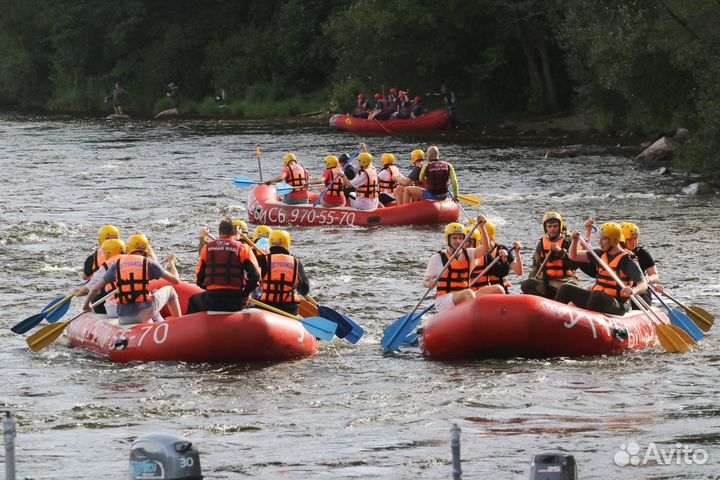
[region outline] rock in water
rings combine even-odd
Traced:
[[[672,138],[668,137],[662,137],[639,154],[636,159],[644,163],[654,165],[660,166],[661,164],[668,165],[671,163],[674,157],[681,150],[681,144]]]
[[[705,182],[697,182],[682,188],[682,192],[688,196],[711,195],[715,193],[713,188],[709,184]]]

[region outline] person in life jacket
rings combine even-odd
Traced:
[[[366,119],[368,117],[370,109],[369,107],[369,103],[366,99],[365,94],[362,92],[358,94],[357,99],[355,110],[353,117]]]
[[[236,239],[236,226],[231,218],[226,217],[221,220],[218,229],[219,238],[210,241],[202,250],[196,270],[196,284],[206,291],[191,296],[188,313],[193,313],[206,310],[211,311],[232,312],[241,310],[246,305],[248,297],[258,284],[260,276],[258,263],[250,246]]]
[[[166,271],[154,260],[150,258],[151,246],[144,234],[138,234],[130,237],[127,243],[128,255],[121,255],[117,261],[110,267],[97,284],[91,288],[84,305],[84,310],[89,310],[92,299],[96,297],[107,284],[114,282],[117,288],[116,298],[118,303],[117,312],[119,325],[126,325],[147,322],[151,320],[159,321],[163,318],[159,315],[163,307],[167,305],[173,318],[181,315],[181,310],[177,294],[172,286],[165,286],[152,293],[149,289],[149,281],[162,278],[174,285],[180,282],[175,264],[175,254],[170,254],[166,259],[170,270]]]
[[[422,96],[416,96],[412,103],[412,118],[418,117],[423,115],[427,112],[427,108],[423,102]]]
[[[372,157],[368,152],[363,143],[363,152],[358,155],[358,161],[360,170],[355,178],[351,181],[347,179],[344,175],[341,176],[343,183],[346,187],[353,187],[357,190],[349,197],[351,207],[360,210],[370,211],[377,209],[380,205],[378,200],[379,194],[379,184],[378,175],[372,163]]]
[[[392,87],[389,91],[385,98],[385,102],[387,107],[388,112],[392,115],[398,111],[398,107],[400,103],[400,93],[396,87]]]
[[[436,294],[435,309],[439,312],[447,310],[458,304],[475,298],[475,292],[469,288],[470,274],[473,263],[486,253],[483,247],[473,248],[462,244],[466,236],[462,223],[454,222],[447,225],[444,230],[445,248],[434,254],[429,261],[421,284],[426,288],[436,287]],[[477,219],[480,228],[485,224],[486,218],[480,214]],[[447,269],[443,270],[456,251],[462,249],[458,256],[450,262]],[[435,282],[442,271],[440,278]]]
[[[402,90],[399,94],[399,100],[397,106],[397,111],[393,114],[393,118],[400,119],[407,119],[411,118],[412,114],[412,103],[408,97],[408,93]]]
[[[249,227],[247,223],[239,218],[233,221],[235,228],[235,234],[233,238],[252,247],[255,245],[245,239],[249,236]],[[209,243],[214,238],[211,234],[209,229],[205,226],[200,228],[199,235],[198,255],[202,252],[203,247]]]
[[[344,193],[345,187],[340,175],[342,171],[339,160],[335,155],[329,155],[324,158],[326,169],[322,176],[322,178],[311,182],[313,184],[324,184],[324,193],[321,199],[321,205],[328,208],[345,206],[346,202],[346,197]]]
[[[487,220],[483,227],[476,229],[468,243],[472,247],[478,248],[488,246],[482,256],[473,263],[470,277],[471,287],[477,295],[490,294],[507,294],[510,286],[507,277],[511,270],[517,275],[522,275],[523,271],[522,259],[520,257],[520,251],[523,245],[515,241],[511,249],[497,243],[495,239],[496,233],[496,226],[491,222]],[[499,255],[500,259],[493,265],[489,271],[480,276],[491,262]],[[466,227],[465,231],[466,235],[471,231],[473,227]]]
[[[432,146],[427,149],[428,164],[424,166],[420,173],[419,178],[420,182],[427,181],[426,188],[414,186],[405,188],[403,204],[424,199],[432,201],[439,201],[447,199],[449,192],[449,187],[452,186],[454,199],[458,199],[459,189],[457,178],[453,166],[449,163],[439,159],[439,151],[436,146]]]
[[[575,230],[572,234],[572,241],[569,252],[569,258],[577,263],[583,262],[592,265],[596,271],[596,282],[590,291],[571,284],[562,285],[558,290],[555,300],[562,303],[572,303],[577,306],[588,310],[617,315],[624,315],[628,298],[632,295],[640,295],[646,291],[647,285],[637,264],[625,250],[621,248],[620,244],[623,239],[621,227],[616,223],[605,223],[600,226],[600,248],[593,250],[617,275],[626,287],[623,288],[601,267],[590,253],[579,246],[580,233]]]
[[[113,225],[103,225],[98,232],[98,248],[84,260],[83,273],[85,280],[89,280],[98,269],[105,261],[104,255],[101,247],[104,242],[109,239],[120,239],[120,233],[117,227]]]
[[[649,285],[659,293],[663,293],[663,288],[659,280],[659,276],[654,259],[647,249],[643,246],[639,245],[640,230],[635,224],[628,222],[622,222],[620,225],[625,242],[622,246],[634,256]],[[653,297],[649,291],[640,296],[650,305]]]
[[[305,204],[309,203],[309,198],[308,185],[312,177],[309,172],[298,163],[297,156],[293,153],[288,153],[283,157],[284,166],[279,175],[264,183],[268,185],[283,181],[289,184],[290,186],[295,187],[293,191],[288,194],[283,196],[283,202],[290,205]]]
[[[522,293],[554,299],[558,288],[567,283],[581,287],[582,285],[576,274],[577,264],[571,260],[568,255],[571,239],[567,234],[562,216],[556,212],[552,211],[545,214],[543,221],[544,236],[539,240],[534,252],[532,267],[529,277],[521,283]]]
[[[374,96],[376,102],[373,110],[369,112],[368,119],[383,120],[389,119],[391,112],[389,104],[383,97],[382,93],[376,93]]]
[[[97,271],[93,275],[86,285],[79,290],[76,295],[81,296],[87,295],[92,288],[97,285],[110,267],[119,260],[120,256],[126,254],[126,244],[120,239],[107,239],[101,246],[104,255],[105,261]],[[117,318],[117,301],[116,297],[112,297],[103,303],[92,308],[93,312],[101,314],[107,314],[108,318]],[[91,303],[97,301],[116,288],[115,282],[111,282],[94,298],[91,299]]]
[[[419,178],[425,164],[425,153],[420,149],[416,149],[411,152],[411,160],[412,166],[410,171],[405,178],[398,180],[398,185],[396,188],[396,194],[397,204],[400,205],[406,203],[405,198],[406,198],[405,193],[406,188],[410,186],[425,187],[427,182],[421,182]]]
[[[397,196],[396,191],[399,186],[399,182],[405,178],[395,164],[396,160],[394,155],[390,153],[384,153],[381,158],[382,168],[378,175],[379,189],[379,201],[384,206],[388,206],[396,203]],[[404,191],[401,188],[400,192]]]
[[[269,236],[272,231],[272,228],[266,225],[260,225],[255,228],[252,237],[252,241],[257,248],[262,251],[269,251]]]
[[[289,253],[292,238],[286,230],[274,230],[270,235],[270,252],[266,255],[257,258],[261,269],[262,292],[260,296],[260,301],[291,314],[298,315],[300,302],[300,295],[308,295],[310,288],[309,280],[300,260]]]

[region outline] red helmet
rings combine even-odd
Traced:
[[[420,96],[416,96],[414,100],[416,102],[414,103],[418,103],[422,102],[422,97]]]
[[[400,99],[404,99],[406,100],[408,99],[407,92],[403,91],[400,91],[399,96]]]
[[[360,100],[364,100],[365,98],[365,94],[361,92],[361,94],[360,92],[357,98]]]
[[[382,100],[383,96],[381,93],[376,93],[374,96],[375,99],[378,100]]]
[[[398,93],[398,89],[394,87],[390,89],[390,93],[394,95],[397,95]]]

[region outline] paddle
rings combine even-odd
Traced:
[[[690,348],[686,342],[676,330],[683,331],[675,327],[663,323],[658,319],[657,321],[641,303],[641,299],[635,295],[631,295],[630,299],[646,316],[655,326],[656,334],[661,344],[667,351],[675,353],[682,352],[689,352]],[[614,270],[610,269],[600,257],[595,252],[586,240],[580,235],[577,240],[586,248],[588,253],[593,256],[596,261],[603,269],[609,273],[618,286],[625,288],[624,284],[617,275]]]
[[[257,145],[256,149],[256,153],[258,161],[259,173],[260,181],[263,182],[262,168],[261,161],[261,150],[259,145]]]
[[[255,185],[265,184],[263,182],[254,180],[250,178],[241,176],[236,176],[234,179],[234,184],[236,188],[249,188]],[[277,194],[281,195],[285,195],[293,191],[295,188],[284,182],[279,183],[275,184]]]
[[[708,332],[714,323],[715,319],[714,316],[702,308],[694,305],[688,306],[690,307],[684,305],[664,291],[663,294],[684,309],[685,313],[691,318],[702,331]]]
[[[280,315],[299,321],[310,334],[321,340],[331,341],[335,334],[336,326],[334,322],[320,317],[303,318],[299,316],[290,314],[281,310],[254,299],[250,298],[250,302],[262,308]]]
[[[62,322],[46,326],[42,328],[32,335],[27,338],[27,343],[29,347],[33,352],[37,352],[52,344],[64,331],[70,323],[87,312],[88,311],[82,311],[74,317],[67,321]],[[91,308],[98,306],[104,302],[116,293],[117,289],[114,289],[99,300],[91,304]]]
[[[549,259],[549,258],[553,252],[552,253],[552,249],[545,257],[538,270],[535,276],[535,278],[539,278],[542,273],[543,273],[545,266]]]
[[[669,306],[652,287],[648,287],[651,293],[667,310],[667,312],[672,324],[684,330],[695,342],[702,340],[704,334],[700,328],[686,315],[682,312],[672,310]]]
[[[317,308],[320,316],[333,322],[338,326],[335,333],[338,338],[342,338],[355,345],[362,337],[364,333],[364,329],[350,318],[347,316],[338,312],[331,308],[323,305],[319,305],[313,298],[308,295],[306,295],[307,300]]]
[[[473,195],[467,194],[458,194],[457,198],[464,203],[469,206],[476,207],[480,207],[481,205],[481,199],[478,197]]]
[[[328,183],[324,189],[320,192],[317,198],[313,203],[313,208],[317,206],[322,200],[324,196],[333,184],[334,180],[333,178],[333,182]],[[347,169],[351,167],[352,162],[356,159],[361,152],[363,148],[359,148],[348,161],[341,171],[341,175],[344,174]]]
[[[478,227],[480,223],[476,223],[464,238],[462,242],[442,269],[410,314],[402,316],[392,324],[385,328],[383,336],[381,340],[381,345],[386,352],[391,352],[397,350],[409,333],[417,327],[420,317],[435,306],[434,304],[427,308],[420,315],[415,315],[421,304],[432,290],[441,277],[449,267],[454,259],[462,252],[463,247],[468,241],[471,236]]]
[[[391,130],[390,130],[383,125],[380,121],[373,117],[372,120],[373,120],[387,133],[391,133]]]
[[[41,323],[43,319],[47,319],[48,323],[56,323],[68,310],[70,305],[70,301],[82,288],[88,282],[84,282],[77,290],[64,297],[59,297],[50,302],[40,313],[31,316],[23,320],[10,329],[15,333],[20,334],[25,333]]]

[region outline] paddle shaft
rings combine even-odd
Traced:
[[[250,298],[249,301],[252,303],[277,314],[299,321],[303,319],[300,316],[294,315],[274,307],[266,304],[258,300]]]
[[[73,292],[65,297],[59,302],[47,310],[45,312],[46,315],[51,313],[57,309],[68,301],[72,299],[77,293],[81,291],[84,286],[89,282],[85,281],[82,285]]]
[[[678,305],[686,310],[692,310],[692,307],[690,307],[686,306],[679,301],[674,298],[666,292],[664,290],[663,295],[667,297]]]
[[[256,153],[258,161],[259,172],[260,182],[263,182],[262,166],[261,161],[261,150],[259,144],[256,148]]]
[[[324,196],[334,183],[335,179],[333,178],[331,182],[328,183],[318,196],[318,197],[313,204],[313,208],[317,206],[322,200]],[[347,169],[351,167],[352,162],[356,159],[363,149],[360,147],[348,161],[341,171],[340,177],[345,173]]]
[[[539,276],[543,273],[545,266],[547,263],[552,252],[553,251],[548,252],[548,253],[543,261],[540,266],[535,276],[535,278],[539,278]]]
[[[469,288],[470,288],[475,285],[476,282],[482,277],[486,275],[489,271],[501,258],[498,254],[489,264],[488,264],[486,268],[481,271],[471,282],[468,287]]]

